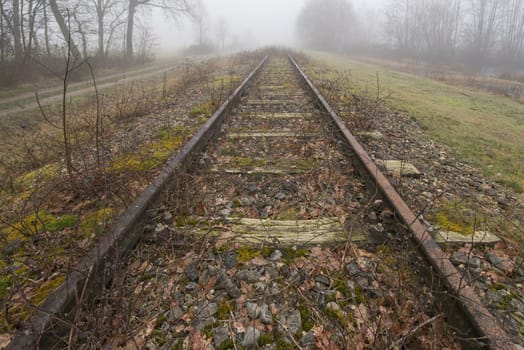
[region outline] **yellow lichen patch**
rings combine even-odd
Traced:
[[[203,116],[211,116],[216,108],[215,104],[212,100],[202,104],[193,109],[190,113],[190,116],[194,117]]]
[[[35,291],[31,300],[34,305],[39,305],[55,290],[64,282],[66,276],[59,276],[45,282]]]
[[[179,149],[190,130],[183,128],[176,128],[172,130],[164,130],[160,132],[159,137],[160,140],[149,143],[141,147],[137,153],[125,155],[119,158],[118,157],[108,169],[112,172],[119,172],[132,171],[137,172],[153,170],[159,167],[178,149]]]
[[[37,182],[38,182],[54,178],[57,174],[60,168],[59,164],[48,164],[37,169],[27,173],[19,177],[15,181],[15,185],[25,189],[32,186]]]
[[[53,233],[62,230],[67,227],[72,227],[76,225],[78,221],[78,216],[74,214],[58,215],[60,216],[52,215],[46,212],[38,212],[25,217],[21,220],[2,230],[2,234],[4,234],[8,242],[11,242],[17,239],[22,239],[46,231]]]
[[[64,282],[66,276],[58,276],[44,282],[35,290],[32,293],[29,297],[30,304],[34,306],[38,306],[42,304],[44,300]],[[27,320],[29,318],[32,307],[24,300],[20,300],[12,303],[8,311],[9,315],[10,324],[15,324],[14,320],[19,322]],[[3,311],[1,315],[3,321],[0,325],[0,330],[9,330],[9,324],[7,324],[4,312],[6,310],[1,310]],[[16,301],[19,298],[15,298]]]
[[[101,233],[111,222],[116,213],[113,208],[103,208],[89,214],[83,219],[80,225],[80,229],[85,237],[90,237],[95,236]]]

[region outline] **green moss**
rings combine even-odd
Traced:
[[[250,261],[254,258],[258,256],[261,256],[261,251],[249,246],[243,246],[237,250],[237,258],[239,262],[243,262],[244,263]]]
[[[175,340],[174,346],[173,344],[172,350],[182,350],[183,348],[183,341],[181,340],[177,340],[176,342]]]
[[[304,248],[286,248],[282,250],[284,260],[287,262],[292,262],[292,261],[301,257],[305,257],[309,255],[309,250]]]
[[[360,286],[358,285],[356,285],[355,290],[354,302],[357,304],[361,304],[365,302],[365,296],[364,292]]]
[[[493,290],[505,290],[507,288],[505,284],[501,283],[496,283],[498,284],[494,284],[492,287]]]
[[[15,181],[15,185],[24,188],[32,187],[35,183],[44,181],[55,178],[60,170],[60,166],[57,164],[47,164],[33,171],[27,173],[19,177]]]
[[[281,338],[277,340],[275,346],[276,344],[275,350],[294,350],[298,349],[294,344],[290,344],[292,343],[286,341],[285,338]]]
[[[344,325],[346,324],[346,316],[342,310],[334,310],[330,308],[326,308],[325,312],[327,317],[338,322],[339,324]]]
[[[190,132],[189,129],[182,127],[171,129],[164,129],[157,135],[158,141],[148,143],[140,148],[138,152],[131,154],[124,155],[115,159],[107,169],[111,172],[122,172],[129,171],[140,172],[153,170],[163,165],[167,159],[179,149],[187,136]]]
[[[203,332],[206,337],[206,338],[211,339],[213,338],[213,334],[212,332],[215,327],[218,327],[218,323],[216,321],[215,323],[206,325],[204,328]]]
[[[227,339],[223,341],[222,341],[217,350],[226,350],[230,349],[241,350],[246,350],[246,348],[242,345],[238,343],[235,344],[232,339]]]
[[[4,298],[7,294],[12,286],[12,275],[1,275],[0,278],[0,300]]]
[[[78,215],[74,214],[56,215],[52,215],[46,212],[38,212],[38,213],[27,216],[20,221],[5,229],[1,232],[6,236],[7,241],[11,242],[17,239],[23,239],[37,234],[46,231],[53,233],[64,229],[67,227],[72,227],[76,225],[78,221]]]
[[[299,213],[298,209],[293,207],[289,207],[289,208],[284,209],[277,214],[276,217],[277,220],[296,220],[298,217]]]
[[[258,340],[258,345],[262,347],[262,346],[266,345],[270,345],[274,343],[274,337],[272,333],[264,333],[262,334],[261,334]]]
[[[217,312],[216,317],[219,320],[225,320],[229,319],[231,311],[232,313],[234,309],[234,308],[230,301],[229,300],[225,300],[219,304]]]
[[[103,208],[98,210],[87,215],[82,221],[80,225],[80,229],[84,236],[88,237],[92,235],[96,235],[101,234],[103,230],[107,228],[110,223],[111,223],[112,219],[116,213],[114,209],[110,208]]]
[[[31,299],[32,303],[36,305],[40,305],[50,294],[64,282],[65,278],[64,276],[60,276],[53,279],[49,280],[44,283],[35,291],[33,296]]]
[[[310,311],[310,309],[303,301],[298,305],[298,309],[300,313],[302,321],[302,325],[303,329],[307,332],[311,330],[314,326],[314,322]]]

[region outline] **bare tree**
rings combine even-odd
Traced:
[[[524,45],[524,3],[520,0],[508,0],[503,3],[503,14],[501,24],[501,54],[511,60],[515,60],[523,53]]]
[[[201,0],[197,0],[194,9],[193,19],[195,24],[198,40],[198,45],[201,47],[205,45],[207,40],[206,36],[209,29],[209,17],[206,9],[204,4]]]
[[[225,48],[225,43],[228,33],[228,24],[225,18],[224,17],[220,17],[217,22],[216,27],[216,35],[219,42],[222,50]]]
[[[82,58],[82,56],[71,35],[70,29],[67,25],[63,16],[57,4],[56,0],[48,0],[49,4],[54,16],[56,21],[69,48],[68,51],[70,51],[75,60]]]
[[[20,19],[20,4],[19,0],[13,0],[12,3],[12,30],[14,42],[14,46],[15,60],[18,63],[22,61],[23,55],[23,49],[21,40]]]
[[[421,9],[421,15],[420,28],[423,34],[426,55],[434,59],[438,60],[452,56],[457,45],[457,40],[459,29],[459,23],[461,8],[461,1],[457,0],[424,0]]]
[[[482,66],[485,62],[486,56],[495,43],[497,32],[500,23],[501,7],[501,1],[497,0],[469,0],[469,11],[466,12],[470,14],[470,20],[466,22],[466,39],[470,47],[473,61],[478,66]]]
[[[352,42],[352,38],[359,37],[356,34],[358,27],[356,20],[356,16],[350,3],[345,0],[309,0],[301,11],[298,18],[297,25],[297,33],[303,44],[307,47],[317,49],[336,50],[338,51],[347,49]]]
[[[6,58],[7,38],[4,21],[4,0],[0,0],[0,63],[4,63]]]
[[[97,18],[97,57],[106,57],[108,47],[116,28],[122,24],[121,18],[125,11],[125,6],[118,6],[122,3],[117,0],[90,0],[90,5],[94,8]],[[107,28],[108,24],[106,21],[111,16],[111,20],[109,23],[109,28]],[[108,34],[108,38],[105,37],[106,33]],[[115,9],[114,13],[111,12]]]
[[[182,15],[192,14],[191,0],[129,0],[128,7],[126,42],[126,53],[128,58],[132,58],[134,52],[133,47],[135,18],[137,10],[140,6],[144,6],[160,8],[166,11],[171,17],[176,18]]]

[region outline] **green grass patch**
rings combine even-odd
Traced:
[[[524,104],[508,98],[454,86],[416,75],[395,71],[381,66],[359,62],[345,56],[323,53],[312,53],[313,57],[328,64],[337,70],[351,70],[351,88],[352,92],[374,98],[376,94],[376,74],[379,73],[381,90],[386,95],[389,91],[391,95],[385,104],[394,109],[404,111],[413,118],[425,129],[429,136],[451,147],[457,151],[460,158],[471,163],[492,179],[513,189],[518,192],[524,192],[524,141]],[[330,72],[331,78],[335,77],[336,72]]]
[[[60,231],[68,227],[74,227],[78,222],[78,215],[74,214],[54,215],[44,212],[39,212],[26,216],[21,220],[2,230],[2,234],[5,235],[7,242],[11,242],[17,239],[24,239],[45,231],[52,233]]]
[[[86,238],[88,237],[102,233],[101,231],[105,229],[111,223],[113,218],[117,214],[113,208],[103,208],[96,211],[89,213],[82,221],[80,225],[80,230]]]

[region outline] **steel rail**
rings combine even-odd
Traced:
[[[235,104],[251,81],[257,74],[267,61],[267,55],[183,148],[173,157],[169,160],[161,172],[128,209],[121,216],[110,232],[103,236],[87,256],[83,258],[72,272],[67,275],[65,281],[36,309],[36,313],[28,320],[28,326],[15,337],[5,350],[47,349],[54,346],[57,339],[65,334],[73,325],[71,320],[88,297],[98,294],[112,278],[118,264],[137,244],[143,233],[143,226],[147,216],[147,211],[159,198],[162,192],[176,173],[188,168],[196,155],[201,152],[208,142],[219,130],[229,109]]]
[[[448,290],[459,302],[462,309],[468,320],[489,348],[495,350],[517,350],[522,348],[513,342],[509,336],[501,327],[471,287],[465,282],[457,268],[452,264],[448,257],[428,232],[427,227],[419,221],[417,217],[405,202],[367,153],[334,110],[298,64],[292,57],[288,56],[293,65],[304,82],[321,104],[322,108],[326,111],[354,152],[357,158],[371,179],[394,211],[396,215],[408,228],[414,240],[432,266],[443,280]]]

